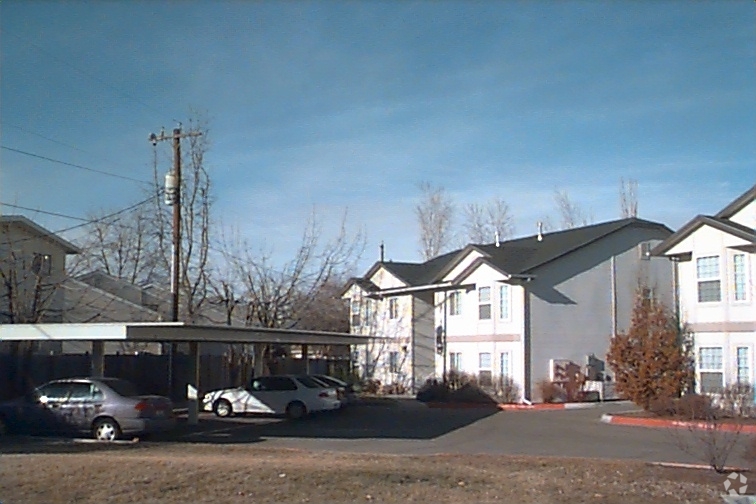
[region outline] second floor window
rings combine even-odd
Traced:
[[[510,317],[510,285],[501,285],[499,289],[499,302],[500,306],[499,315],[502,320],[508,320]]]
[[[390,298],[389,301],[389,318],[392,319],[397,319],[399,310],[398,309],[398,299],[396,298]]]
[[[453,316],[460,315],[462,311],[461,306],[461,301],[462,299],[460,291],[453,291],[449,296],[449,315]]]
[[[353,327],[357,327],[361,325],[361,303],[356,300],[351,300],[351,324]]]
[[[696,259],[696,267],[698,294],[698,302],[717,302],[721,301],[721,285],[719,263],[719,256],[709,256],[707,257],[700,257]]]
[[[32,262],[31,269],[34,274],[41,276],[48,276],[51,274],[52,264],[52,259],[51,255],[47,254],[43,254],[35,253],[33,257]]]
[[[746,271],[745,254],[737,254],[733,256],[733,270],[734,292],[734,301],[746,301]]]
[[[478,289],[479,305],[479,320],[486,320],[491,319],[491,287],[481,287]]]

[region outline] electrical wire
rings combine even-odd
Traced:
[[[0,148],[13,152],[47,161],[95,173],[130,181],[151,186],[154,185],[150,182],[114,173],[96,169],[47,157],[37,154],[9,147],[4,145],[0,145]]]

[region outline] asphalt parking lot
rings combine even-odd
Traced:
[[[601,414],[633,409],[628,403],[606,403],[590,409],[547,411],[501,411],[485,408],[459,409],[433,409],[411,399],[387,399],[353,406],[343,411],[316,415],[299,421],[291,421],[279,418],[244,417],[218,418],[208,413],[201,413],[199,425],[190,427],[181,417],[177,429],[170,433],[152,436],[139,442],[150,445],[164,443],[258,444],[268,447],[316,450],[414,455],[445,453],[474,454],[478,453],[628,459],[661,462],[701,463],[702,450],[687,430],[674,435],[672,430],[617,426],[601,423]],[[742,467],[750,466],[742,456],[748,438],[743,434],[730,462]],[[4,443],[0,448],[0,453],[19,450],[21,445],[27,445],[22,451],[30,451],[29,443]],[[686,453],[680,445],[686,445],[694,453]]]

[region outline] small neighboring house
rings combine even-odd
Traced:
[[[754,353],[756,346],[756,306],[753,268],[756,263],[756,184],[714,216],[698,215],[653,250],[653,254],[669,258],[676,266],[679,317],[693,335],[697,390],[704,393],[715,393],[727,385],[740,382],[754,384]]]
[[[496,383],[505,376],[517,383],[525,399],[540,400],[539,381],[553,379],[557,363],[571,361],[584,366],[591,355],[603,362],[613,335],[628,328],[638,286],[642,283],[664,302],[673,303],[672,265],[649,254],[652,248],[673,233],[663,224],[631,218],[485,245],[470,245],[422,263],[377,262],[361,277],[350,280],[341,296],[351,302],[351,332],[372,338],[366,348],[356,352],[362,375],[378,379],[385,384],[399,383],[415,391],[428,379],[441,377],[445,369],[475,374],[481,383]]]
[[[79,249],[74,245],[25,217],[20,215],[2,215],[0,219],[0,323],[47,322],[62,322],[65,303],[65,294],[61,286],[66,277],[65,263],[68,255],[79,253]],[[57,351],[59,343],[49,342],[39,345],[39,351]]]

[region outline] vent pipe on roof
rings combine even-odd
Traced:
[[[539,242],[543,240],[543,236],[542,234],[543,228],[543,224],[540,220],[539,222],[538,220],[537,225],[538,230],[537,239]]]
[[[383,241],[381,241],[380,246],[380,262],[383,263],[384,261],[385,246]]]
[[[500,237],[499,232],[497,229],[495,232],[495,245],[497,248],[500,247]]]

